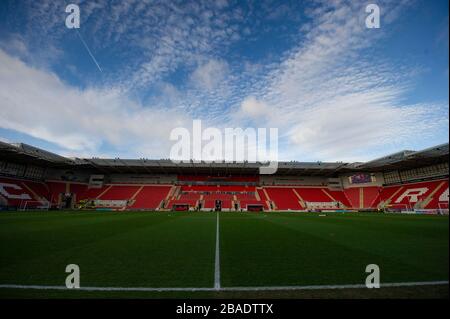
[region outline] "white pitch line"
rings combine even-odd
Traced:
[[[362,289],[360,288],[368,289],[365,284],[349,284],[345,285],[320,285],[298,286],[290,286],[256,287],[225,287],[220,290],[229,291],[267,291],[300,290],[323,290],[330,289],[328,290],[345,289]],[[392,283],[380,283],[380,288],[397,287],[420,286],[429,285],[448,285],[450,281],[433,281],[429,282],[414,282]]]
[[[215,289],[204,287],[206,288],[199,287],[195,288],[183,287],[163,287],[159,288],[155,287],[88,287],[72,288],[68,288],[64,286],[51,286],[29,285],[0,285],[0,289],[25,289],[48,290],[53,290],[90,291],[134,291],[157,292],[165,292],[169,291],[172,292],[181,291],[211,291]]]
[[[220,281],[220,252],[219,231],[219,212],[217,212],[216,215],[216,237],[215,258],[215,270],[214,285],[214,289],[216,289],[217,290],[221,288]]]
[[[57,290],[102,291],[133,291],[156,292],[165,292],[188,291],[194,292],[199,291],[269,291],[292,290],[324,290],[328,289],[332,290],[339,289],[358,289],[362,288],[369,289],[363,284],[333,285],[320,285],[298,286],[276,286],[254,287],[223,287],[216,289],[217,288],[201,287],[163,287],[159,288],[155,287],[91,287],[69,288],[62,286],[21,285],[8,284],[1,284],[0,289],[25,289],[48,290]],[[411,282],[389,283],[380,284],[381,288],[396,287],[421,286],[432,285],[448,285],[450,281],[431,281],[427,282]]]

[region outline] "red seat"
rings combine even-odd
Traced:
[[[167,196],[171,188],[168,184],[164,186],[144,186],[136,196],[134,202],[131,207],[135,209],[155,209],[160,207],[161,203]]]
[[[48,187],[44,183],[25,180],[16,179],[8,178],[0,178],[0,195],[4,200],[8,206],[20,208],[28,207],[36,207],[41,206],[48,203],[49,192]]]
[[[113,185],[110,187],[98,197],[98,199],[105,200],[130,200],[137,191],[139,190],[140,186],[129,186]]]
[[[300,204],[298,198],[293,191],[293,188],[287,187],[265,187],[266,190],[270,199],[274,202],[278,210],[300,210],[304,209]]]
[[[413,209],[417,203],[426,199],[432,194],[435,189],[439,186],[443,189],[448,185],[448,180],[437,180],[439,181],[422,182],[391,186],[384,187],[380,193],[380,201],[386,201],[390,199],[389,206],[390,208],[399,209]],[[434,194],[431,201],[428,204],[426,208],[435,209],[439,209],[439,195]]]

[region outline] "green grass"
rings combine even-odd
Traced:
[[[366,278],[365,267],[369,264],[380,265],[382,282],[403,282],[448,280],[449,240],[448,217],[439,216],[364,214],[360,213],[342,214],[329,214],[321,218],[317,214],[283,213],[220,213],[220,225],[221,283],[223,287],[353,284],[363,284]],[[0,284],[43,285],[65,285],[65,265],[73,263],[81,267],[81,286],[124,287],[213,287],[216,228],[216,213],[82,212],[27,212],[27,213],[0,213]],[[221,292],[177,293],[133,292],[93,292],[43,291],[0,289],[0,297],[178,297],[249,297],[253,296],[274,297],[340,297],[334,292],[262,292],[257,294]],[[422,288],[396,288],[370,292],[366,289],[355,294],[360,297],[390,296],[392,290],[395,296],[426,296]],[[440,288],[433,287],[431,296],[448,295],[448,285]],[[348,290],[347,295],[359,290]]]

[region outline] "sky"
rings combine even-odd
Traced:
[[[316,161],[366,161],[405,149],[418,150],[448,142],[449,125],[449,24],[447,0],[343,1],[278,1],[266,0],[244,1],[221,0],[213,1],[147,1],[143,0],[99,1],[19,1],[2,0],[0,4],[0,141],[23,142],[69,157],[168,158],[174,142],[169,135],[177,127],[192,129],[193,120],[201,119],[203,128],[278,128],[279,160]],[[66,6],[72,2],[80,7],[80,29],[66,28]],[[372,2],[380,7],[380,28],[366,28],[366,8]]]

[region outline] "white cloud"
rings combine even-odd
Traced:
[[[440,105],[407,105],[396,107],[386,104],[367,101],[367,94],[346,95],[340,99],[336,98],[330,103],[322,105],[304,113],[302,117],[298,117],[298,124],[294,126],[288,136],[299,152],[306,154],[311,153],[323,160],[346,160],[351,156],[357,154],[366,159],[371,157],[370,152],[382,145],[386,154],[390,150],[398,150],[404,145],[412,145],[416,139],[432,135],[434,127],[444,127],[447,120],[443,118],[433,122],[426,122],[430,109],[435,111],[440,109]],[[380,99],[385,94],[390,92],[380,92]]]
[[[9,143],[13,143],[8,139],[0,136],[0,141],[2,142]]]
[[[16,33],[6,34],[4,40],[0,42],[0,48],[10,55],[18,57],[24,61],[31,65],[38,65],[42,67],[49,67],[50,63],[54,62],[61,57],[62,51],[54,46],[50,43],[47,43],[45,50],[40,50],[37,52],[31,51],[27,45],[27,41],[25,37],[20,34]]]
[[[96,152],[104,146],[108,144],[117,150],[122,150],[122,154],[136,156],[140,154],[155,157],[163,157],[168,154],[170,129],[176,126],[186,125],[187,117],[170,109],[157,109],[143,106],[138,103],[123,96],[115,89],[87,89],[83,91],[66,85],[54,74],[27,66],[24,62],[12,57],[0,49],[0,63],[3,67],[0,71],[0,99],[2,103],[0,110],[0,127],[17,131],[53,143],[70,152]]]
[[[242,101],[241,105],[240,114],[243,116],[248,116],[248,117],[256,119],[265,116],[269,115],[270,110],[268,105],[264,102],[257,99],[253,96],[249,96]]]
[[[25,58],[29,56],[29,54],[30,54],[22,36],[21,36],[17,34],[13,34],[5,41],[0,42],[0,47],[8,51],[12,54]]]
[[[369,30],[364,27],[364,3],[349,1],[317,2],[305,9],[309,23],[302,26],[296,44],[278,59],[270,58],[254,61],[240,61],[235,55],[225,62],[223,53],[244,33],[251,39],[253,30],[261,27],[262,21],[254,11],[243,12],[239,7],[224,11],[225,2],[218,5],[212,2],[148,3],[140,1],[125,1],[111,5],[103,0],[94,4],[83,2],[82,33],[94,50],[104,50],[119,62],[106,72],[103,86],[80,89],[65,84],[55,75],[44,70],[30,67],[38,64],[13,58],[10,51],[0,51],[0,98],[2,102],[0,112],[0,127],[16,130],[57,144],[68,154],[101,153],[107,144],[123,156],[148,155],[152,157],[168,157],[168,131],[175,126],[190,127],[189,118],[201,118],[207,126],[228,127],[243,127],[250,122],[258,127],[278,127],[283,139],[281,158],[302,160],[317,159],[341,160],[373,157],[431,137],[438,131],[448,129],[448,112],[443,111],[449,102],[405,103],[405,98],[414,88],[415,70],[405,68],[399,61],[387,61],[383,55],[370,50],[384,35],[392,30],[389,26],[405,6],[404,2],[379,2],[386,15],[381,30]],[[50,1],[43,4],[31,4],[30,9],[31,38],[41,32],[50,42],[63,38],[67,31],[61,22],[61,5]],[[173,86],[166,77],[180,67],[184,70],[194,70],[187,85]],[[8,44],[19,58],[28,54],[22,37]],[[150,102],[145,105],[131,98],[134,88],[144,88]],[[120,53],[132,52],[137,55],[124,59],[126,66],[120,65]],[[255,25],[239,25],[250,16],[255,19]],[[120,50],[125,42],[128,50]],[[280,13],[286,12],[285,8],[280,8]]]
[[[197,88],[208,90],[208,91],[212,90],[225,79],[229,71],[228,66],[226,62],[214,59],[212,59],[207,62],[201,65],[196,69],[194,71],[191,76],[191,80]]]
[[[228,8],[227,1],[152,1],[130,0],[117,1],[101,0],[93,1],[73,0],[81,9],[81,27],[79,31],[100,64],[106,71],[101,80],[124,90],[139,91],[162,80],[181,66],[194,67],[201,56],[211,56],[213,52],[240,39],[241,31],[238,24],[244,19],[239,8],[234,6]],[[72,50],[80,42],[74,31],[66,28],[64,24],[66,3],[62,1],[43,0],[38,2],[32,1],[18,7],[22,10],[19,21],[18,14],[9,14],[7,18],[10,25],[21,23],[27,26],[23,31],[23,36],[34,55],[55,48],[67,48],[68,41],[75,41]],[[66,51],[66,61],[71,58],[71,53]]]
[[[359,3],[332,3],[317,7],[309,13],[315,23],[304,28],[303,41],[289,52],[286,58],[260,81],[260,85],[252,94],[260,98],[248,97],[243,99],[238,110],[253,117],[260,117],[259,126],[278,127],[283,138],[280,158],[306,160],[318,159],[323,160],[342,160],[360,158],[368,159],[397,150],[405,145],[412,145],[448,128],[448,113],[444,112],[449,103],[436,102],[413,104],[406,103],[405,98],[410,91],[414,89],[412,78],[417,75],[416,70],[406,68],[400,63],[388,62],[381,56],[367,54],[367,50],[384,36],[383,32],[373,33],[364,27],[364,7]],[[384,10],[398,10],[395,4],[383,4]],[[389,19],[394,20],[394,14]]]

